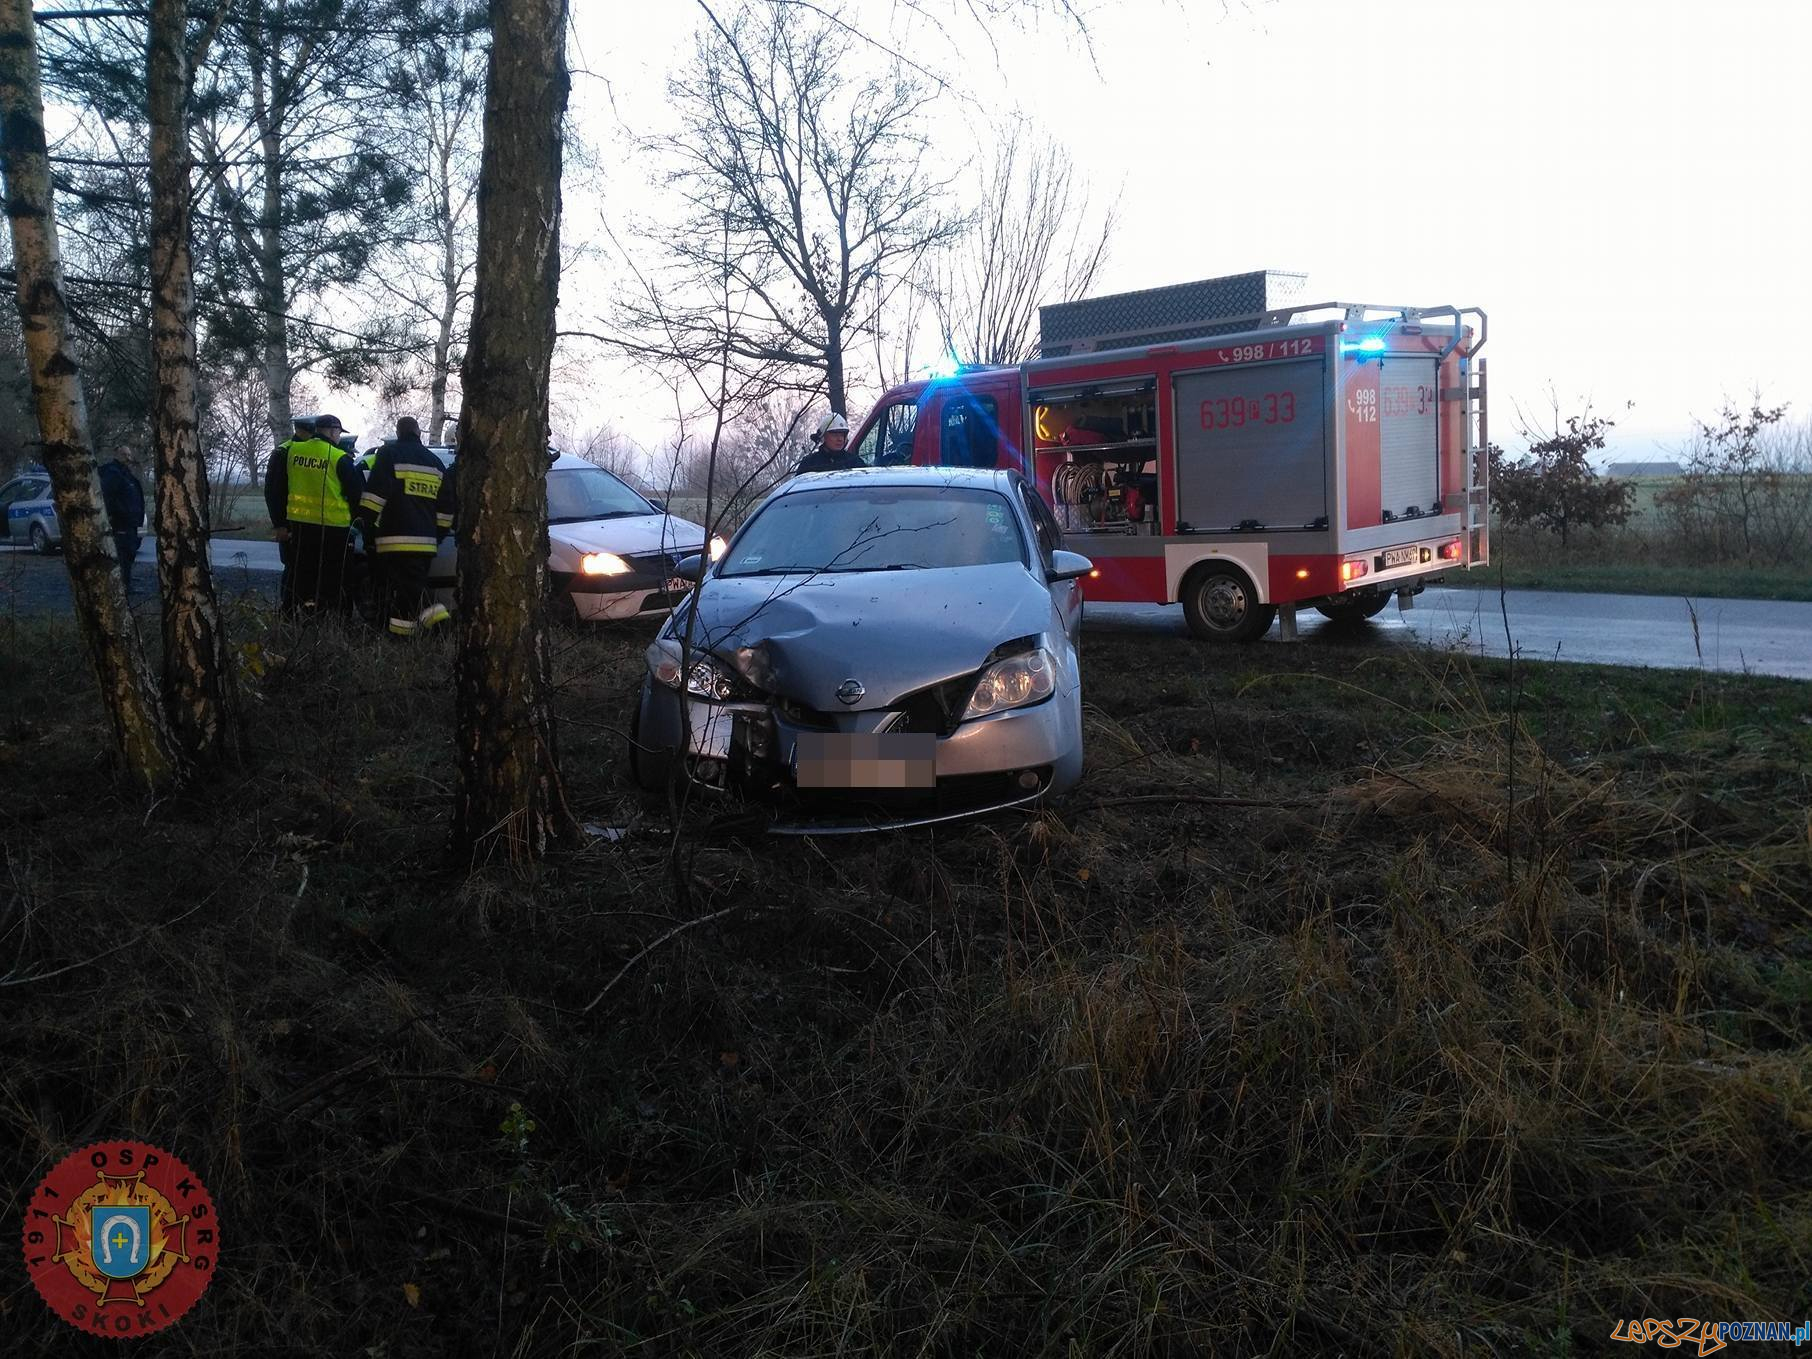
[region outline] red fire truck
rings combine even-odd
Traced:
[[[1484,400],[1486,315],[1474,307],[1389,307],[1336,303],[1284,306],[1238,316],[1178,315],[1177,295],[1280,277],[1247,275],[1068,305],[1111,318],[1105,336],[1062,335],[1062,309],[1044,308],[1044,358],[1017,366],[977,368],[892,389],[875,405],[852,446],[864,463],[1017,467],[1035,481],[1068,546],[1094,560],[1089,600],[1182,604],[1192,632],[1209,641],[1248,641],[1265,634],[1282,608],[1286,636],[1293,635],[1296,607],[1311,605],[1330,618],[1371,617],[1396,594],[1403,608],[1433,577],[1486,562],[1488,495]]]

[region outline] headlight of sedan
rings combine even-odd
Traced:
[[[629,573],[631,568],[620,556],[608,552],[586,553],[581,560],[581,571],[587,575],[620,575]]]
[[[685,690],[691,695],[715,702],[723,702],[752,696],[752,690],[739,676],[713,658],[701,652],[695,652],[686,675]],[[661,639],[651,645],[646,654],[649,673],[656,682],[673,689],[679,689],[682,666],[680,645],[676,641]]]
[[[1037,703],[1051,696],[1055,689],[1057,663],[1049,651],[1041,647],[1004,658],[989,665],[983,670],[963,716],[964,720]]]

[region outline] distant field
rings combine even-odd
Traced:
[[[1603,530],[1587,530],[1573,535],[1564,550],[1556,536],[1527,529],[1510,530],[1493,525],[1491,576],[1495,580],[1501,567],[1506,585],[1515,588],[1591,592],[1812,601],[1812,544],[1806,544],[1807,559],[1783,565],[1755,565],[1694,561],[1672,543],[1656,499],[1679,478],[1631,478],[1636,491],[1634,515],[1625,525]]]
[[[1490,579],[1497,582],[1500,566],[1507,587],[1559,591],[1800,601],[1812,601],[1812,572],[1803,567],[1746,567],[1731,565],[1671,565],[1595,558],[1578,549],[1563,555],[1556,548],[1500,536],[1493,546],[1493,559],[1488,569]]]
[[[271,540],[272,529],[264,503],[262,487],[235,485],[214,488],[211,516],[213,530],[216,536]]]

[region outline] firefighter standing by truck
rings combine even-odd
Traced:
[[[426,586],[429,569],[441,540],[451,531],[455,506],[453,481],[438,456],[422,443],[417,420],[406,416],[398,419],[396,437],[379,448],[359,504],[359,516],[374,562],[382,564],[376,575],[386,598],[384,613],[391,636],[408,637],[446,621],[451,616],[444,605],[429,602]]]
[[[859,459],[847,449],[849,426],[845,416],[832,411],[822,419],[814,432],[813,438],[814,448],[799,461],[795,470],[795,475],[813,472],[856,470],[863,466]]]
[[[289,558],[281,604],[284,613],[345,609],[344,579],[352,510],[365,489],[355,457],[338,446],[342,426],[336,416],[315,416],[312,436],[293,439],[274,454],[266,482],[266,503],[279,543],[287,546]]]

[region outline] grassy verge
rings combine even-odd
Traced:
[[[1517,589],[1797,601],[1812,601],[1812,571],[1795,567],[1692,566],[1570,559],[1556,552],[1544,559],[1539,553],[1512,550],[1495,557],[1488,571],[1494,584],[1501,564],[1506,585]]]
[[[0,651],[0,997],[9,1028],[0,1100],[8,1217],[52,1160],[93,1137],[131,1134],[172,1147],[209,1180],[226,1228],[221,1272],[179,1343],[211,1352],[508,1353],[1155,1355],[1333,1352],[1430,1355],[1599,1353],[1617,1316],[1796,1317],[1812,1309],[1812,959],[1811,686],[1762,678],[1518,664],[1419,656],[1196,648],[1169,637],[1089,639],[1090,774],[1052,813],[879,839],[770,842],[707,810],[673,859],[664,819],[624,786],[622,744],[646,636],[610,631],[561,638],[556,659],[568,793],[581,818],[630,829],[623,840],[557,855],[532,882],[444,865],[452,657],[443,640],[408,649],[273,632],[255,612],[240,618],[253,764],[151,810],[122,798],[105,773],[91,682],[66,629],[18,624]],[[64,1353],[68,1338],[20,1287],[0,1299],[11,1353]]]
[[[1528,529],[1509,530],[1494,525],[1490,576],[1495,582],[1500,566],[1511,588],[1721,598],[1812,601],[1812,562],[1783,565],[1745,565],[1738,563],[1706,563],[1685,559],[1660,525],[1653,501],[1659,482],[1638,483],[1637,516],[1623,527],[1578,532],[1564,550],[1556,537]]]

